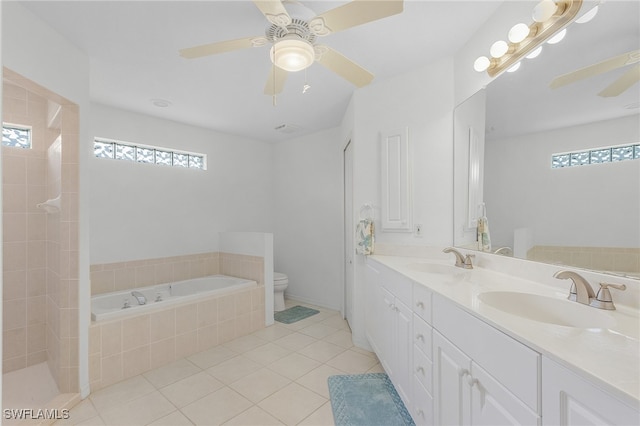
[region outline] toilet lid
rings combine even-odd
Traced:
[[[285,274],[277,272],[274,272],[273,278],[274,276],[274,282],[277,281],[282,281],[287,279],[288,278]]]

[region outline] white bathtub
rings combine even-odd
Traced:
[[[92,296],[91,301],[92,321],[101,321],[114,319],[132,314],[138,314],[147,311],[161,309],[176,304],[195,301],[207,296],[222,294],[258,286],[255,281],[223,275],[213,275],[174,283],[161,284],[154,286],[144,287]],[[142,294],[146,299],[146,304],[140,305],[137,300],[132,294],[133,290]]]

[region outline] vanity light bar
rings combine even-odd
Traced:
[[[636,160],[640,159],[640,144],[635,144],[631,145],[626,145],[596,148],[582,151],[556,154],[552,154],[551,168],[563,168],[575,166],[616,162],[628,160]]]
[[[492,53],[492,58],[481,57],[477,59],[474,68],[480,72],[486,70],[489,76],[493,77],[510,68],[571,22],[576,16],[582,5],[583,0],[560,0],[555,3],[556,7],[555,11],[551,16],[540,22],[535,21],[528,26],[529,32],[525,38],[511,36],[505,53],[497,57]],[[540,3],[554,3],[550,0],[544,0]],[[524,24],[519,24],[516,26],[521,26]],[[486,60],[479,60],[482,58]]]

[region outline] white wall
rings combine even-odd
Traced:
[[[342,179],[342,151],[344,143],[340,130],[336,128],[278,143],[274,147],[274,228],[275,270],[287,274],[290,282],[286,293],[289,297],[337,310],[342,306],[342,267],[343,234],[342,205],[343,196]]]
[[[2,65],[16,72],[38,84],[79,105],[80,118],[79,175],[80,185],[79,226],[79,366],[80,389],[83,396],[88,395],[88,336],[90,287],[89,278],[89,248],[88,175],[87,159],[91,151],[91,145],[87,143],[89,131],[86,118],[90,115],[89,92],[89,57],[69,43],[59,34],[17,2],[2,2]]]
[[[218,231],[272,231],[272,148],[269,144],[100,105],[93,104],[91,120],[91,138],[100,137],[207,154],[208,167],[206,171],[173,168],[90,157],[91,170],[91,263],[104,263],[206,252],[218,250]]]
[[[438,246],[450,245],[452,241],[453,193],[453,115],[454,103],[453,58],[445,58],[423,67],[387,80],[378,82],[355,92],[353,102],[352,140],[354,144],[354,204],[355,216],[363,204],[370,203],[376,207],[376,227],[380,230],[380,165],[379,144],[380,132],[401,127],[408,127],[411,156],[413,212],[414,224],[421,224],[423,228],[423,237],[417,237],[412,233],[376,232],[376,242],[409,245]],[[355,262],[354,303],[352,328],[354,343],[363,347],[368,347],[364,333],[364,302],[366,292],[370,290],[364,286],[364,256],[357,256]],[[348,132],[349,122],[345,121],[342,132]]]
[[[640,115],[627,117],[510,138],[486,141],[485,199],[489,212],[492,241],[497,246],[513,246],[513,229],[526,226],[533,230],[533,242],[537,245],[590,246],[601,247],[640,247],[640,162],[636,160],[559,169],[551,169],[551,154],[622,144],[632,144],[640,141]]]

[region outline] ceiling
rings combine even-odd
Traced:
[[[486,133],[487,139],[498,139],[521,134],[537,132],[639,114],[640,96],[640,84],[636,84],[617,97],[602,97],[597,94],[634,66],[629,65],[554,89],[549,88],[549,83],[556,77],[640,48],[640,2],[636,0],[610,0],[600,4],[598,12],[594,19],[584,24],[574,23],[567,28],[567,36],[559,43],[554,45],[544,44],[542,54],[534,59],[523,59],[520,69],[512,73],[504,73],[487,86],[487,112]]]
[[[269,47],[253,48],[195,59],[185,59],[179,56],[178,49],[220,41],[262,35],[269,24],[252,1],[23,1],[24,5],[90,57],[90,97],[94,102],[258,140],[277,141],[339,126],[355,86],[318,64],[313,65],[305,72],[291,73],[274,107],[272,97],[262,94],[270,70]],[[460,49],[503,1],[463,1],[405,0],[403,13],[323,37],[321,41],[372,72],[376,76],[372,84],[453,54]],[[302,1],[303,6],[318,14],[347,3],[343,1]],[[294,133],[281,133],[274,129],[282,124],[299,127]],[[167,100],[171,105],[163,108],[153,105],[153,99]],[[305,80],[312,87],[306,94],[301,93]]]

